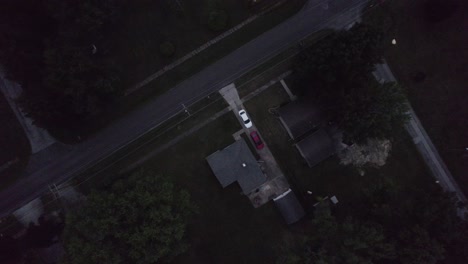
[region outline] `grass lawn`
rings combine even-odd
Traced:
[[[264,141],[268,144],[277,161],[290,182],[294,187],[308,209],[316,202],[316,196],[331,196],[336,195],[340,202],[340,206],[336,207],[337,216],[353,215],[359,210],[364,213],[368,208],[360,208],[361,190],[379,178],[384,177],[393,178],[398,185],[408,189],[417,188],[434,188],[435,184],[429,174],[419,154],[408,136],[394,143],[391,155],[386,165],[379,169],[369,169],[364,176],[360,176],[358,171],[348,166],[340,166],[338,158],[334,156],[324,161],[313,168],[309,168],[305,161],[297,150],[278,118],[268,112],[269,108],[274,108],[289,102],[288,96],[280,84],[271,87],[245,104],[246,108],[263,137]],[[309,195],[306,191],[312,191],[314,195]]]
[[[223,110],[228,105],[218,93],[199,102],[188,108],[190,116],[183,112],[175,116],[159,126],[115,153],[106,159],[99,162],[73,179],[79,186],[81,191],[86,193],[94,187],[114,181],[121,170],[125,170],[131,164],[185,132],[211,117],[218,112]]]
[[[198,206],[198,212],[190,222],[188,235],[191,245],[189,252],[176,259],[174,263],[274,263],[277,249],[275,245],[279,245],[283,239],[289,238],[288,232],[283,225],[281,217],[272,203],[255,210],[246,196],[242,196],[240,186],[232,185],[223,190],[204,158],[210,154],[234,142],[231,134],[237,131],[241,128],[233,113],[229,113],[209,125],[148,162],[143,167],[162,174],[173,179],[177,184],[190,192],[193,200]]]
[[[442,157],[464,192],[468,196],[468,153],[464,150],[468,145],[468,90],[466,86],[468,82],[467,76],[468,68],[467,60],[468,56],[468,39],[466,33],[468,26],[466,15],[468,11],[468,1],[438,1],[444,4],[441,8],[436,8],[432,14],[436,16],[446,14],[446,17],[437,22],[433,19],[428,19],[425,11],[424,0],[407,1],[403,0],[386,1],[386,4],[373,15],[386,17],[388,21],[389,35],[396,38],[397,42],[396,46],[389,45],[386,51],[386,58],[399,82],[407,88],[410,100],[417,114]],[[452,12],[445,9],[452,4],[456,4]]]
[[[30,148],[29,142],[22,128],[10,106],[2,93],[0,93],[0,119],[2,122],[2,126],[0,126],[0,167],[9,162],[15,162],[6,169],[0,171],[0,189],[6,188],[9,185],[15,181],[28,161],[31,149]]]

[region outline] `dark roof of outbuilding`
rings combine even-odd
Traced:
[[[223,188],[237,181],[241,188],[244,194],[248,194],[253,191],[266,181],[266,178],[259,166],[255,158],[251,152],[247,144],[243,138],[240,139],[227,147],[212,154],[206,158],[212,170]]]
[[[320,129],[308,136],[295,145],[301,154],[307,162],[310,167],[314,166],[320,162],[334,154],[335,150],[332,138],[330,137],[324,129]]]
[[[318,126],[323,120],[321,116],[321,112],[319,108],[315,106],[311,103],[307,101],[302,100],[298,100],[280,108],[279,111],[280,118],[292,138],[295,139],[305,134]]]
[[[288,225],[296,222],[300,220],[305,214],[304,210],[302,206],[297,199],[294,192],[290,189],[283,194],[273,199],[277,207]]]

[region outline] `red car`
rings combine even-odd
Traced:
[[[259,150],[264,148],[264,144],[261,139],[257,132],[255,131],[254,131],[250,133],[250,135],[252,139],[255,144],[256,148]]]

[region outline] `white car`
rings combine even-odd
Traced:
[[[246,111],[242,109],[239,112],[239,114],[243,121],[246,128],[248,128],[252,127],[252,123],[248,116],[247,115]]]

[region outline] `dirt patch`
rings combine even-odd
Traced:
[[[391,141],[384,139],[386,140],[369,139],[366,144],[361,145],[355,144],[345,149],[339,153],[340,163],[344,165],[352,165],[356,167],[360,168],[368,166],[373,167],[380,167],[385,165],[391,149]]]

